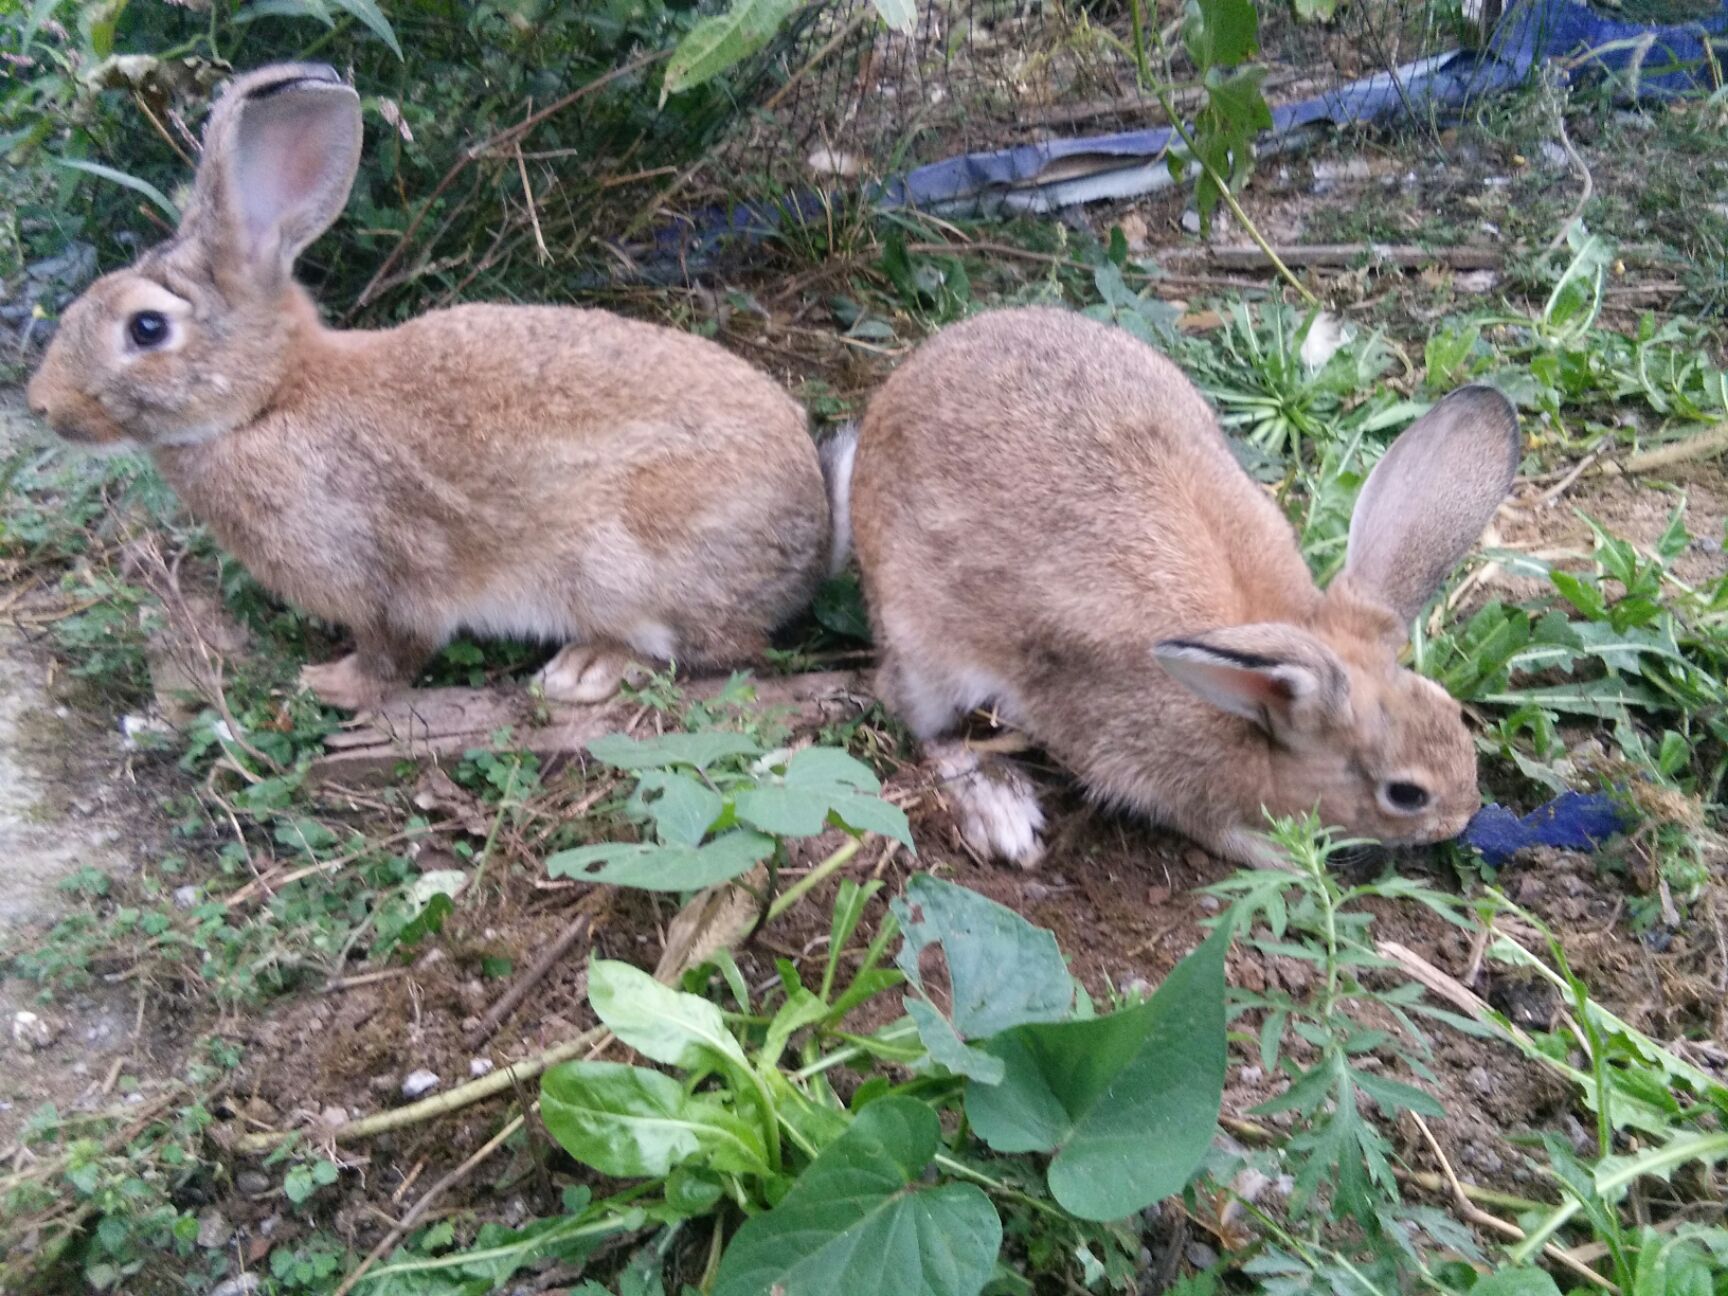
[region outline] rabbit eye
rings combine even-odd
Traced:
[[[1383,790],[1383,797],[1389,808],[1396,813],[1409,814],[1419,812],[1428,806],[1430,799],[1428,791],[1420,785],[1406,781],[1392,781],[1385,784]]]
[[[128,320],[127,331],[131,342],[141,349],[152,349],[160,345],[168,338],[169,324],[165,315],[160,312],[147,310],[136,313]]]

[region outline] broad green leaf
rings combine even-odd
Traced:
[[[970,1184],[913,1187],[937,1150],[941,1126],[934,1109],[908,1098],[888,1097],[867,1105],[846,1132],[819,1154],[776,1208],[745,1221],[727,1249],[714,1284],[714,1296],[893,1296],[976,1296],[993,1274],[1002,1234],[1000,1218],[984,1193]]]
[[[874,831],[912,846],[910,831],[904,812],[879,798],[880,783],[866,765],[835,748],[813,747],[795,752],[787,762],[783,777],[739,793],[734,802],[738,818],[765,832],[781,836],[815,836],[824,830],[832,819],[855,831]]]
[[[548,875],[648,890],[683,892],[701,890],[738,877],[774,853],[774,839],[752,832],[740,830],[725,833],[701,847],[639,843],[605,843],[557,853],[547,860]]]
[[[80,159],[59,158],[54,160],[63,167],[93,175],[130,189],[144,196],[176,222],[180,220],[180,211],[160,190],[147,181],[105,165]]]
[[[914,0],[872,0],[875,8],[883,20],[892,30],[904,34],[912,31],[916,23],[916,10]]]
[[[718,793],[684,772],[646,769],[638,775],[638,789],[632,800],[640,812],[653,819],[659,839],[665,844],[694,847],[698,845],[724,811],[724,802]]]
[[[721,759],[731,756],[752,756],[760,754],[760,748],[754,741],[742,734],[723,731],[704,731],[696,733],[675,733],[644,740],[636,740],[623,735],[606,735],[590,743],[588,749],[595,758],[618,769],[631,771],[685,765],[701,770]]]
[[[710,1070],[730,1065],[748,1069],[743,1050],[727,1028],[719,1008],[708,1000],[671,989],[641,970],[619,961],[594,959],[589,969],[589,997],[596,1014],[623,1043],[656,1062],[689,1070]]]
[[[391,25],[374,0],[330,0],[339,8],[355,17],[384,42],[399,59],[403,57],[401,48]]]
[[[676,1167],[699,1157],[707,1168],[726,1173],[768,1174],[763,1138],[751,1124],[709,1100],[688,1095],[678,1081],[659,1072],[612,1062],[574,1061],[549,1069],[541,1079],[541,1114],[549,1132],[571,1156],[606,1175],[622,1178],[663,1177]]]
[[[766,45],[787,18],[801,6],[802,0],[736,0],[725,14],[703,19],[680,41],[668,63],[663,84],[662,100],[698,85],[726,71]]]
[[[1048,1184],[1058,1203],[1075,1215],[1092,1220],[1118,1220],[1181,1189],[1206,1154],[1216,1126],[1225,1070],[1224,961],[1230,930],[1223,925],[1176,967],[1150,1001],[1101,1018],[1019,1027],[989,1042],[988,1051],[1004,1060],[1006,1076],[1000,1085],[967,1084],[964,1108],[975,1130],[992,1148],[1004,1152],[1053,1151]]]
[[[1253,0],[1188,0],[1182,31],[1183,41],[1197,67],[1203,74],[1213,69],[1234,67],[1250,57],[1258,48],[1258,18]]]
[[[1052,933],[1034,926],[1011,910],[965,888],[919,874],[890,906],[906,937],[894,961],[918,994],[905,1003],[933,1060],[952,1071],[987,1084],[997,1083],[1003,1075],[1001,1060],[966,1044],[1024,1024],[1064,1021],[1073,1011],[1074,984]],[[946,1017],[928,1000],[919,960],[931,946],[940,950],[947,969],[951,1007]]]
[[[1552,1278],[1545,1272],[1537,1269],[1507,1269],[1484,1277],[1470,1289],[1473,1296],[1560,1296],[1559,1290]]]

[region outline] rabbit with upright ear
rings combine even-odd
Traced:
[[[69,308],[28,393],[30,406],[71,442],[142,444],[189,508],[265,586],[308,611],[353,629],[353,655],[306,671],[303,680],[326,702],[351,709],[376,704],[458,630],[565,644],[542,675],[550,696],[588,702],[612,693],[632,656],[718,666],[750,656],[807,601],[823,574],[829,523],[823,480],[804,412],[773,380],[709,340],[580,308],[468,305],[428,313],[387,331],[328,329],[292,273],[296,258],[343,210],[363,146],[359,97],[326,66],[278,64],[236,78],[212,110],[192,195],[176,235],[127,269],[103,277]]]
[[[988,703],[1075,773],[1093,798],[1142,813],[1236,862],[1270,862],[1264,818],[1318,810],[1325,823],[1390,844],[1425,843],[1457,835],[1479,805],[1474,748],[1457,703],[1440,686],[1398,665],[1408,625],[1479,536],[1510,489],[1520,454],[1516,415],[1506,398],[1484,386],[1451,393],[1401,435],[1373,470],[1356,507],[1344,571],[1323,594],[1310,576],[1286,517],[1236,462],[1206,401],[1171,361],[1122,331],[1057,309],[1018,309],[983,314],[927,340],[872,399],[861,427],[850,486],[851,526],[881,657],[880,688],[943,775],[962,830],[977,851],[1031,867],[1040,857],[1043,820],[1030,783],[1012,763],[982,756],[951,736],[967,711]]]

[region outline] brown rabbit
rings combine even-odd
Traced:
[[[926,341],[873,398],[861,426],[851,486],[852,528],[881,656],[880,687],[946,778],[964,834],[977,851],[1031,866],[1041,855],[1042,814],[1023,772],[950,737],[965,712],[987,703],[1045,747],[1098,799],[1143,813],[1236,862],[1271,863],[1264,817],[1319,810],[1325,822],[1393,845],[1456,836],[1479,805],[1474,747],[1452,697],[1396,661],[1409,624],[1483,530],[1511,487],[1520,453],[1515,411],[1501,394],[1480,385],[1453,392],[1407,430],[1375,467],[1356,506],[1344,572],[1324,594],[1315,585],[1280,508],[1238,467],[1206,401],[1170,360],[1121,331],[1060,310],[1019,309],[983,314]]]
[[[331,331],[291,272],[296,258],[342,211],[355,175],[363,139],[359,97],[327,66],[279,64],[235,79],[213,108],[192,196],[177,235],[125,270],[103,277],[69,308],[28,394],[30,406],[71,442],[142,444],[187,505],[266,586],[310,612],[353,628],[355,653],[302,675],[323,700],[350,709],[374,705],[458,630],[565,643],[541,676],[550,696],[589,702],[613,692],[632,654],[695,665],[729,663],[758,652],[771,630],[801,609],[823,575],[829,524],[823,481],[803,410],[768,377],[709,340],[593,310],[475,304],[429,313],[388,331]]]

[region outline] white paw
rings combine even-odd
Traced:
[[[632,665],[627,657],[614,651],[585,645],[571,644],[560,650],[534,678],[548,699],[567,703],[588,704],[603,702],[615,694]]]
[[[973,752],[938,758],[937,767],[958,826],[968,845],[983,858],[999,859],[1029,870],[1040,864],[1045,849],[1042,835],[1046,823],[1030,780],[1012,764],[998,760],[981,763]]]
[[[357,712],[377,706],[389,691],[388,683],[367,672],[360,664],[357,654],[351,654],[335,662],[303,667],[299,677],[300,685],[311,692],[322,702],[332,707]]]

